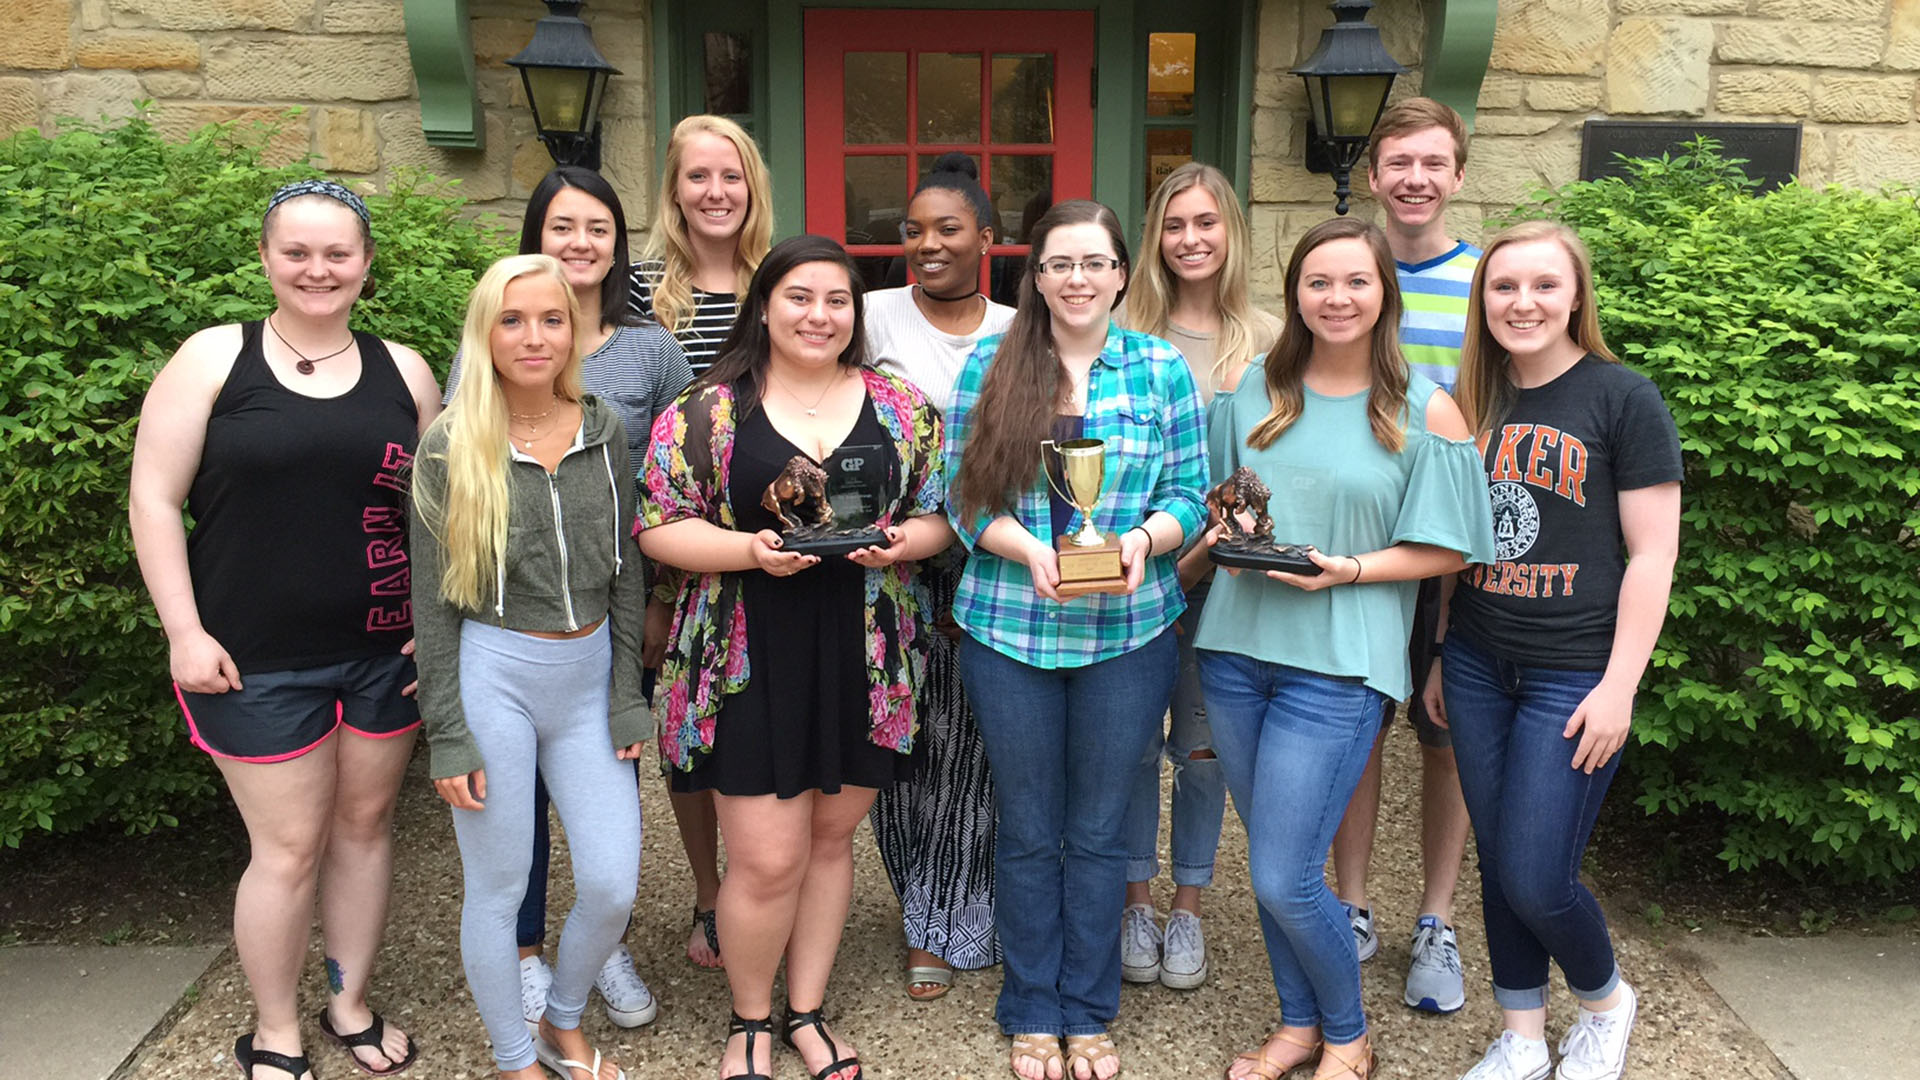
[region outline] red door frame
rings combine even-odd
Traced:
[[[808,9],[803,22],[807,231],[841,240],[845,237],[844,161],[847,156],[907,156],[909,186],[917,180],[917,157],[955,150],[981,155],[983,185],[993,191],[992,155],[1043,154],[1053,157],[1053,201],[1091,197],[1093,158],[1092,74],[1095,51],[1095,20],[1093,11],[960,11]],[[907,116],[917,117],[918,67],[913,58],[920,52],[979,52],[982,56],[981,141],[970,143],[919,143],[917,124],[908,123],[906,143],[846,145],[844,135],[844,54],[868,51],[907,52]],[[1054,59],[1054,141],[1050,144],[1004,144],[990,142],[991,66],[986,59],[993,53],[1049,53]],[[855,256],[899,254],[900,244],[850,246]],[[1027,245],[995,243],[988,256],[1025,254]],[[983,261],[983,281],[990,267]]]

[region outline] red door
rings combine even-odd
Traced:
[[[933,11],[812,9],[804,17],[806,120],[806,229],[842,241],[859,260],[868,288],[907,283],[898,230],[912,188],[942,153],[958,150],[974,158],[994,206],[995,242],[982,284],[998,299],[1011,301],[1031,225],[1055,201],[1091,196],[1094,17],[1092,11]]]

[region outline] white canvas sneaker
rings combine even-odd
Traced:
[[[1200,917],[1189,911],[1175,908],[1170,914],[1164,929],[1161,971],[1159,977],[1161,984],[1173,989],[1188,990],[1197,988],[1205,983],[1210,972]]]
[[[1464,1075],[1460,1080],[1545,1080],[1552,1067],[1545,1040],[1532,1040],[1523,1038],[1511,1030],[1505,1030],[1488,1049],[1483,1059]]]
[[[1122,972],[1124,981],[1136,983],[1151,983],[1159,980],[1162,970],[1161,954],[1163,935],[1157,921],[1155,909],[1149,904],[1130,905],[1123,910],[1121,931],[1122,943]]]
[[[1562,1059],[1555,1075],[1560,1080],[1618,1080],[1623,1075],[1629,1037],[1637,1014],[1637,993],[1624,981],[1619,985],[1622,992],[1621,1001],[1612,1009],[1602,1012],[1580,1009],[1578,1018],[1558,1046]]]
[[[652,1021],[657,1014],[657,1003],[647,986],[635,970],[630,953],[621,945],[609,957],[596,977],[595,986],[602,997],[608,1019],[621,1028],[634,1028]]]
[[[537,1024],[543,1016],[553,978],[551,971],[539,954],[519,959],[519,969],[523,1016],[529,1024]]]

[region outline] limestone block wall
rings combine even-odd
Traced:
[[[1457,235],[1478,240],[1482,215],[1506,211],[1535,190],[1577,178],[1582,122],[1600,118],[1803,122],[1801,180],[1867,187],[1920,181],[1920,0],[1500,0],[1492,60],[1479,99],[1475,133],[1469,148],[1467,183],[1449,216]],[[1301,80],[1286,70],[1305,59],[1329,19],[1319,5],[1293,0],[1261,0],[1253,139],[1252,224],[1263,249],[1256,289],[1268,303],[1277,302],[1286,255],[1303,229],[1332,213],[1332,181],[1301,168],[1306,110]],[[1380,0],[1372,14],[1391,52],[1415,71],[1396,82],[1395,96],[1417,92],[1425,16],[1416,0]],[[1379,209],[1363,197],[1352,212],[1376,216]]]
[[[474,0],[469,9],[487,137],[484,150],[431,148],[423,136],[400,0],[11,0],[8,32],[0,35],[0,137],[31,126],[51,135],[64,116],[93,120],[130,115],[138,100],[152,100],[155,126],[177,137],[214,121],[267,122],[281,126],[268,145],[268,160],[285,163],[307,157],[330,173],[361,180],[377,191],[398,167],[418,167],[458,181],[461,195],[516,222],[527,194],[552,163],[537,138],[518,73],[503,62],[524,47],[545,7],[539,0]],[[648,0],[600,0],[590,9],[597,44],[623,75],[614,78],[603,112],[606,171],[639,227],[650,217],[652,142],[647,92],[650,53]]]

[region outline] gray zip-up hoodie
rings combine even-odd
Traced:
[[[446,551],[420,516],[416,500],[410,512],[410,548],[419,704],[430,750],[430,773],[435,779],[466,774],[484,765],[464,718],[459,669],[461,622],[472,619],[515,630],[553,632],[577,630],[609,617],[612,654],[609,729],[613,747],[625,747],[654,735],[653,720],[641,694],[641,638],[646,598],[641,560],[632,531],[635,518],[634,474],[620,421],[610,408],[593,395],[585,395],[580,432],[552,475],[534,458],[513,450],[508,465],[509,505],[508,542],[478,611],[455,608],[440,593]],[[445,432],[433,428],[422,441],[415,459],[413,484],[443,493],[447,480]]]

